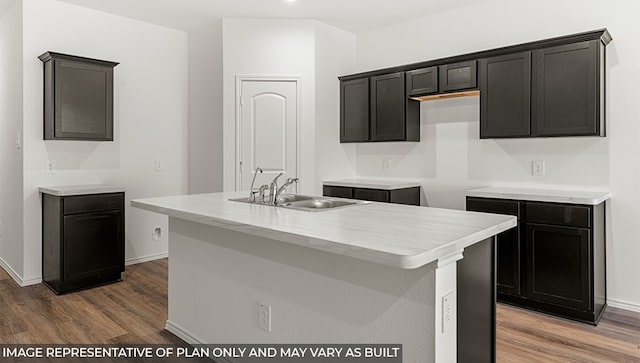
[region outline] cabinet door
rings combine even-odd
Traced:
[[[376,141],[399,141],[405,139],[405,105],[407,101],[405,94],[405,79],[403,71],[395,73],[372,77],[370,86],[371,94],[371,140]]]
[[[124,267],[124,245],[123,214],[121,210],[78,214],[64,216],[63,227],[63,242],[64,258],[63,265],[65,282],[96,276],[102,274],[122,271]]]
[[[526,137],[530,135],[531,113],[530,101],[531,97],[531,51],[490,58],[480,59],[479,64],[480,114],[480,138],[517,137]]]
[[[54,93],[54,139],[98,140],[109,141],[113,140],[113,68],[109,67],[68,60],[55,60]]]
[[[340,95],[340,106],[341,110],[340,119],[340,142],[360,142],[369,140],[369,78],[359,79],[341,82]]]
[[[578,43],[542,49],[534,52],[534,62],[535,76],[533,80],[533,116],[532,135],[540,136],[600,135],[599,79],[598,62],[598,41],[586,41]]]
[[[474,59],[473,61],[462,62],[458,63],[439,66],[440,89],[445,92],[450,91],[454,91],[472,88],[475,88],[477,84],[477,63]]]
[[[406,73],[407,95],[412,96],[424,95],[438,92],[438,66],[408,71]]]
[[[518,226],[497,235],[496,240],[496,254],[497,292],[504,293],[520,296],[521,292],[521,237],[520,222]],[[473,211],[501,214],[513,215],[520,218],[521,212],[521,202],[517,201],[468,197],[466,210]]]
[[[497,287],[499,293],[505,293],[519,296],[521,293],[521,286],[520,281],[521,277],[520,270],[520,260],[521,256],[520,247],[520,227],[518,226],[507,231],[498,234],[496,238],[497,258],[496,262],[497,278]]]
[[[591,308],[590,294],[591,290],[590,280],[591,272],[591,243],[588,229],[527,223],[527,296],[532,299],[548,303],[587,310]]]

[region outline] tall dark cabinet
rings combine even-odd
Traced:
[[[56,293],[61,294],[121,280],[121,274],[124,270],[124,192],[119,192],[64,195],[66,194],[47,191],[42,193],[42,263],[43,283]]]
[[[52,52],[46,52],[39,57],[44,66],[44,140],[72,140],[113,141],[113,68],[119,63]]]
[[[497,280],[497,300],[587,323],[597,324],[606,306],[605,215],[605,202],[593,205],[549,202],[472,197],[467,197],[467,210],[512,215],[518,216],[518,226],[497,236],[496,276]]]

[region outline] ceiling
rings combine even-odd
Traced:
[[[222,18],[278,18],[315,19],[353,33],[358,33],[386,26],[481,1],[482,0],[298,0],[294,2],[283,0],[106,0],[59,0],[64,2],[123,16],[175,29],[186,31],[208,24]]]

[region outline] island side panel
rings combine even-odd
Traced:
[[[458,363],[491,363],[496,361],[496,305],[495,236],[463,249],[463,259],[457,262],[457,305]]]
[[[400,269],[260,237],[169,217],[169,314],[167,329],[191,343],[358,343],[363,344],[384,343],[403,344],[403,362],[435,362],[435,299],[436,263],[409,270]],[[258,306],[261,302],[271,306],[271,332],[260,330],[258,322]]]

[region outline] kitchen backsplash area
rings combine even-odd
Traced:
[[[606,189],[609,184],[609,138],[591,137],[538,138],[530,139],[479,139],[479,96],[421,102],[421,142],[398,142],[358,143],[356,147],[356,176],[363,177],[402,178],[421,181],[427,204],[431,206],[464,209],[464,190],[490,185],[523,185],[541,188]],[[543,176],[533,176],[533,161],[543,161]]]

